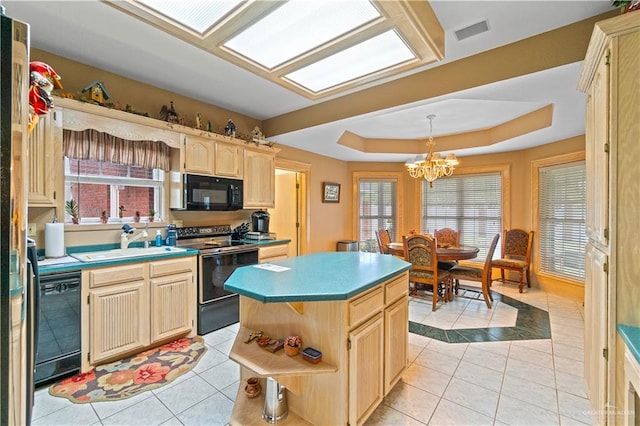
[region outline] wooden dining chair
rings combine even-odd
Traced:
[[[503,230],[502,251],[501,258],[493,261],[492,268],[500,269],[501,277],[498,281],[505,283],[511,282],[519,284],[519,293],[523,292],[524,277],[526,273],[526,279],[527,287],[531,288],[530,273],[530,260],[533,237],[533,231],[527,231],[520,229]],[[505,270],[511,271],[515,271],[519,273],[519,281],[505,279]]]
[[[456,294],[458,294],[460,289],[473,291],[482,293],[484,300],[488,308],[491,308],[491,303],[493,300],[490,290],[492,267],[492,260],[500,235],[498,232],[492,240],[488,253],[482,268],[470,266],[457,265],[448,271],[450,275],[451,281],[456,280],[457,289]],[[468,281],[479,282],[481,286],[479,291],[477,287],[466,286],[463,281]]]
[[[451,297],[451,287],[448,270],[438,269],[437,253],[435,239],[429,235],[414,234],[403,236],[403,243],[405,254],[405,259],[412,264],[409,274],[410,289],[410,295],[420,297],[419,291],[424,291],[430,288],[432,295],[432,311],[436,310],[437,301],[448,301]]]
[[[388,230],[386,229],[379,229],[376,233],[377,243],[378,241],[379,252],[383,254],[389,254],[388,244],[392,242],[391,241],[390,235]]]
[[[458,247],[460,240],[460,233],[454,229],[448,228],[443,228],[434,230],[434,236],[439,247],[448,247],[446,246]]]

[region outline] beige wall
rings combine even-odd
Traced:
[[[400,229],[420,229],[419,192],[418,181],[410,178],[405,172],[403,163],[389,163],[347,162],[285,146],[277,146],[281,149],[276,158],[310,164],[305,198],[308,215],[301,240],[304,253],[335,250],[337,241],[358,238],[353,219],[357,213],[354,207],[352,172],[381,171],[401,172],[400,193],[405,201]],[[62,77],[65,92],[80,93],[83,87],[95,80],[102,80],[111,96],[110,101],[131,105],[138,111],[146,111],[156,119],[161,106],[173,100],[177,110],[187,121],[186,125],[194,122],[196,112],[200,112],[204,120],[211,120],[215,130],[220,132],[229,117],[237,124],[239,133],[248,133],[256,125],[263,125],[258,120],[135,81],[45,52],[33,50],[31,60],[39,60],[49,63]],[[580,136],[539,147],[515,152],[461,158],[461,169],[495,165],[508,165],[511,173],[510,209],[511,227],[532,228],[531,164],[533,160],[584,150],[584,136]],[[181,220],[185,226],[228,223],[235,227],[241,223],[250,221],[251,209],[235,212],[170,212],[167,221]],[[65,238],[66,246],[119,242],[120,225],[102,225],[98,227],[83,227],[68,225]],[[43,208],[29,210],[29,221],[38,223],[38,231],[36,239],[39,247],[44,247],[44,223],[50,221],[54,210]],[[323,182],[335,182],[341,185],[340,203],[323,203],[321,196]]]

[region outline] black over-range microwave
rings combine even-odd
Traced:
[[[184,209],[192,211],[222,211],[239,210],[243,208],[243,180],[238,180],[188,174],[184,174],[183,179]]]

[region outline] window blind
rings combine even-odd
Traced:
[[[359,184],[359,241],[360,251],[371,252],[379,252],[376,236],[376,231],[380,229],[388,229],[392,241],[396,241],[397,229],[397,214],[396,210],[397,200],[397,182],[393,179],[360,179]]]
[[[496,233],[502,233],[502,184],[501,173],[496,173],[461,175],[434,180],[432,189],[427,181],[422,181],[422,232],[432,234],[434,230],[447,227],[460,231],[460,244],[474,246],[480,249],[477,260],[484,263],[491,242]],[[500,251],[496,250],[494,257],[499,257]]]
[[[539,168],[539,265],[540,271],[572,279],[583,281],[585,276],[585,247],[587,240],[585,224],[586,210],[586,189],[585,162],[579,162]]]

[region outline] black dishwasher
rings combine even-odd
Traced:
[[[40,299],[37,311],[39,315],[38,324],[34,384],[39,385],[79,371],[81,363],[81,346],[80,342],[81,324],[81,273],[78,271],[43,275],[39,276]]]

